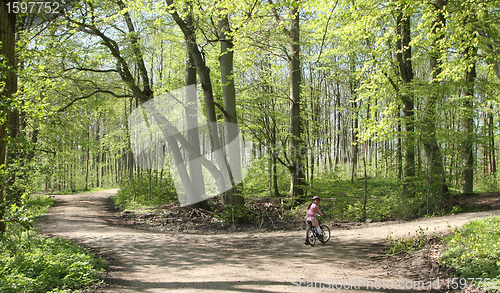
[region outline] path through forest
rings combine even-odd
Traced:
[[[453,227],[462,225],[471,219],[482,218],[492,215],[500,215],[500,210],[425,219],[410,222],[388,223],[372,223],[348,230],[332,229],[332,240],[325,245],[319,244],[313,247],[304,245],[304,231],[239,232],[210,235],[203,235],[176,233],[159,233],[138,230],[111,224],[108,198],[118,190],[114,189],[97,192],[55,196],[56,202],[48,214],[41,219],[38,226],[40,232],[65,238],[95,249],[109,259],[112,268],[105,279],[110,286],[98,289],[98,292],[277,292],[411,292],[430,289],[429,280],[420,280],[416,277],[408,277],[408,273],[388,268],[390,259],[384,254],[384,241],[391,232],[397,231],[397,235],[413,233],[420,228],[429,228],[429,232],[445,232],[448,228],[448,223]],[[306,289],[308,285],[317,287],[312,290]]]

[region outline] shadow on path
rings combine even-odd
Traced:
[[[236,232],[232,234],[202,235],[175,233],[167,234],[138,230],[111,224],[110,220],[109,196],[117,192],[115,189],[91,193],[55,196],[56,203],[38,224],[38,230],[42,233],[66,238],[97,251],[109,260],[111,268],[106,280],[110,287],[100,289],[96,292],[267,292],[329,292],[333,290],[348,292],[422,292],[411,288],[396,288],[401,279],[397,274],[387,272],[384,265],[388,261],[383,244],[389,231],[397,229],[390,225],[349,230],[332,230],[332,240],[325,245],[318,244],[313,247],[303,245],[304,232]],[[350,280],[366,280],[391,282],[392,287],[381,288],[374,283],[345,290],[334,288],[331,284],[344,284]],[[414,224],[407,227],[403,225],[396,227],[414,232]],[[312,289],[306,287],[315,282],[324,282]],[[421,280],[402,279],[406,282],[417,282]]]

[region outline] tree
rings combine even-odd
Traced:
[[[292,2],[291,15],[291,28],[289,33],[290,43],[289,55],[290,69],[290,104],[291,134],[290,145],[293,158],[292,163],[289,168],[291,175],[291,183],[289,195],[293,198],[297,199],[298,203],[302,203],[305,199],[305,173],[303,160],[304,160],[306,152],[302,136],[303,131],[301,117],[301,78],[300,45],[300,1]]]
[[[412,195],[414,191],[409,183],[415,177],[415,151],[414,122],[415,118],[414,111],[414,101],[412,84],[414,76],[412,62],[412,49],[410,44],[411,40],[411,15],[410,11],[411,7],[407,4],[400,4],[396,11],[396,31],[397,35],[396,46],[396,55],[397,63],[402,84],[399,95],[400,99],[403,104],[403,109],[405,130],[404,149],[405,153],[404,176],[406,192]]]
[[[462,184],[461,189],[462,193],[473,193],[474,163],[473,145],[474,143],[474,88],[477,75],[476,70],[476,59],[477,49],[474,45],[475,31],[469,29],[469,34],[467,35],[470,39],[466,40],[471,43],[466,46],[463,53],[466,64],[465,75],[465,86],[463,100],[463,106],[464,110],[462,123],[464,136],[462,144],[463,169],[462,174]],[[470,18],[474,18],[473,14],[472,16],[467,16],[464,20],[464,25],[468,28],[471,24]]]
[[[195,93],[186,94],[186,120],[188,128],[187,133],[187,138],[189,142],[195,149],[196,152],[200,153],[200,144],[198,127],[197,106],[197,96]],[[198,194],[205,194],[205,188],[202,169],[202,166],[193,154],[188,153],[189,167],[191,176],[195,191]],[[186,86],[196,85],[197,71],[194,62],[194,58],[189,48],[189,43],[196,42],[194,33],[186,40],[186,55],[185,82]],[[192,27],[192,10],[191,5],[187,2],[188,15],[187,13],[186,22],[188,26]],[[208,204],[205,202],[198,205],[203,205],[203,208],[208,209]]]
[[[301,110],[302,106],[301,93],[302,80],[301,75],[300,38],[300,21],[301,1],[291,1],[289,14],[290,18],[290,28],[283,27],[283,30],[288,39],[288,46],[287,61],[289,65],[290,105],[290,141],[289,145],[290,161],[287,167],[289,168],[291,178],[289,196],[295,200],[299,204],[305,201],[305,196],[306,176],[304,162],[307,153],[303,138],[303,127],[301,117]],[[279,24],[282,20],[274,4],[269,0],[273,12],[276,20]]]
[[[232,168],[240,152],[216,153],[217,159],[194,162],[205,155],[224,148],[238,136],[238,127],[222,129],[221,124],[245,125],[242,131],[262,174],[270,175],[258,183],[278,197],[286,189],[297,204],[305,199],[307,185],[314,187],[319,176],[345,176],[354,181],[361,157],[367,160],[367,175],[390,178],[402,183],[406,196],[397,195],[407,211],[421,211],[424,203],[424,182],[429,183],[428,194],[435,195],[435,211],[439,211],[448,187],[473,191],[473,179],[490,176],[496,169],[496,147],[499,77],[499,8],[496,2],[477,0],[458,1],[436,0],[426,3],[415,1],[290,1],[286,2],[176,1],[155,2],[104,0],[73,2],[72,8],[52,22],[21,34],[19,52],[26,62],[18,70],[23,85],[19,97],[26,95],[50,102],[48,108],[57,110],[48,123],[21,111],[33,125],[33,136],[51,184],[59,187],[74,186],[76,181],[88,174],[88,186],[102,185],[111,157],[104,142],[109,131],[103,121],[116,112],[124,113],[137,106],[147,108],[147,103],[185,85],[194,92],[203,91],[202,109],[193,106],[201,100],[190,94],[180,101],[183,124],[169,124],[170,117],[154,112],[149,121],[165,124],[158,138],[179,130],[175,137],[169,137],[165,148],[175,153],[183,188],[193,194],[209,193],[206,170],[218,181],[217,191],[224,194],[224,203],[233,203],[239,168]],[[140,176],[151,180],[154,172],[131,166],[131,161],[121,157],[122,162]],[[207,128],[198,123],[202,111],[208,116]],[[115,110],[105,113],[117,98],[122,98]],[[85,125],[80,129],[65,131],[69,125]]]
[[[235,194],[239,192],[236,187],[235,178],[239,183],[242,180],[239,136],[239,131],[237,125],[236,100],[236,94],[234,76],[234,47],[231,29],[227,12],[224,8],[218,22],[218,29],[220,41],[221,51],[219,59],[220,65],[224,112],[226,147],[232,142],[234,147],[227,150],[227,156],[228,166],[236,166],[233,168],[229,167],[231,183],[233,187],[226,192],[224,200],[226,204],[244,203],[242,197],[235,198]]]
[[[4,219],[5,209],[5,176],[3,173],[5,169],[7,146],[7,138],[8,136],[7,129],[9,121],[10,111],[9,105],[13,99],[13,95],[17,92],[17,80],[16,69],[15,46],[16,22],[16,14],[8,12],[7,0],[2,0],[0,3],[0,99],[1,103],[0,110],[0,170],[2,174],[0,177],[0,233],[5,232],[5,223]]]
[[[231,93],[234,89],[234,84],[231,88],[231,79],[226,79],[231,75],[232,67],[232,53],[224,52],[221,61],[221,66],[225,71],[222,75],[227,82],[223,83],[224,93],[224,108],[215,102],[210,71],[194,38],[195,32],[195,27],[182,18],[175,8],[174,0],[166,0],[171,15],[178,26],[181,30],[187,43],[189,52],[192,57],[201,82],[205,102],[205,106],[212,148],[215,154],[219,170],[228,170],[229,174],[229,178],[219,178],[224,181],[222,185],[227,186],[223,188],[225,195],[224,198],[226,204],[234,204],[233,193],[235,186],[233,175],[238,171],[232,169],[228,157],[223,154],[222,150],[225,144],[221,142],[218,130],[216,111],[216,106],[222,111],[225,117],[226,121],[236,122],[236,118],[235,95]],[[223,20],[227,18],[227,15],[222,17],[221,22],[221,35],[225,36],[228,30],[228,23]],[[228,126],[228,140],[235,137],[234,132],[238,130]],[[239,165],[239,157],[234,157],[234,153],[240,153],[230,151],[232,161],[238,161],[237,165]],[[223,50],[228,51],[228,40],[223,39]]]
[[[443,63],[441,61],[444,54],[443,42],[445,37],[444,31],[446,23],[445,13],[444,9],[447,4],[447,0],[436,0],[430,4],[431,8],[431,32],[430,36],[431,42],[430,46],[431,50],[429,57],[429,63],[431,71],[431,79],[429,83],[430,91],[424,102],[421,132],[422,134],[422,140],[427,159],[430,164],[431,173],[430,178],[432,186],[432,192],[438,191],[443,196],[447,194],[448,189],[447,185],[444,181],[444,172],[443,159],[439,145],[436,136],[436,124],[437,106],[439,102],[443,100],[444,93],[440,83]]]

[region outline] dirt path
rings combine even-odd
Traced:
[[[420,280],[415,277],[408,277],[408,272],[389,270],[388,258],[384,254],[383,242],[392,231],[401,236],[428,226],[430,232],[442,232],[448,229],[448,223],[453,227],[462,225],[471,219],[500,214],[500,210],[435,218],[399,223],[372,223],[350,230],[332,229],[332,240],[325,245],[318,244],[313,247],[304,245],[304,232],[238,232],[218,235],[168,234],[137,230],[112,224],[109,220],[108,199],[117,190],[108,190],[90,193],[55,196],[56,204],[38,224],[39,231],[45,234],[59,236],[96,249],[110,259],[112,269],[106,279],[110,286],[98,292],[291,292],[414,292],[418,289],[429,290],[429,280]],[[344,289],[336,289],[340,284],[344,284]],[[316,285],[316,289],[305,288]],[[314,284],[310,282],[323,282]]]

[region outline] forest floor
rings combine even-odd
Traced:
[[[436,263],[440,243],[432,241],[423,249],[406,256],[387,256],[387,237],[401,237],[424,229],[431,237],[461,226],[471,220],[500,214],[500,193],[484,194],[462,199],[463,204],[472,210],[476,208],[490,209],[486,211],[406,221],[338,223],[326,222],[331,228],[332,238],[327,244],[318,243],[313,247],[304,244],[304,223],[266,219],[259,224],[226,226],[212,218],[204,211],[193,212],[174,205],[144,211],[140,213],[122,212],[115,208],[110,198],[117,190],[113,189],[97,192],[54,196],[56,203],[37,225],[37,229],[45,235],[63,237],[91,249],[106,260],[111,270],[103,276],[104,284],[86,291],[95,293],[124,292],[303,292],[399,292],[446,291],[450,270]],[[261,208],[278,210],[278,205],[271,203],[261,203]]]

